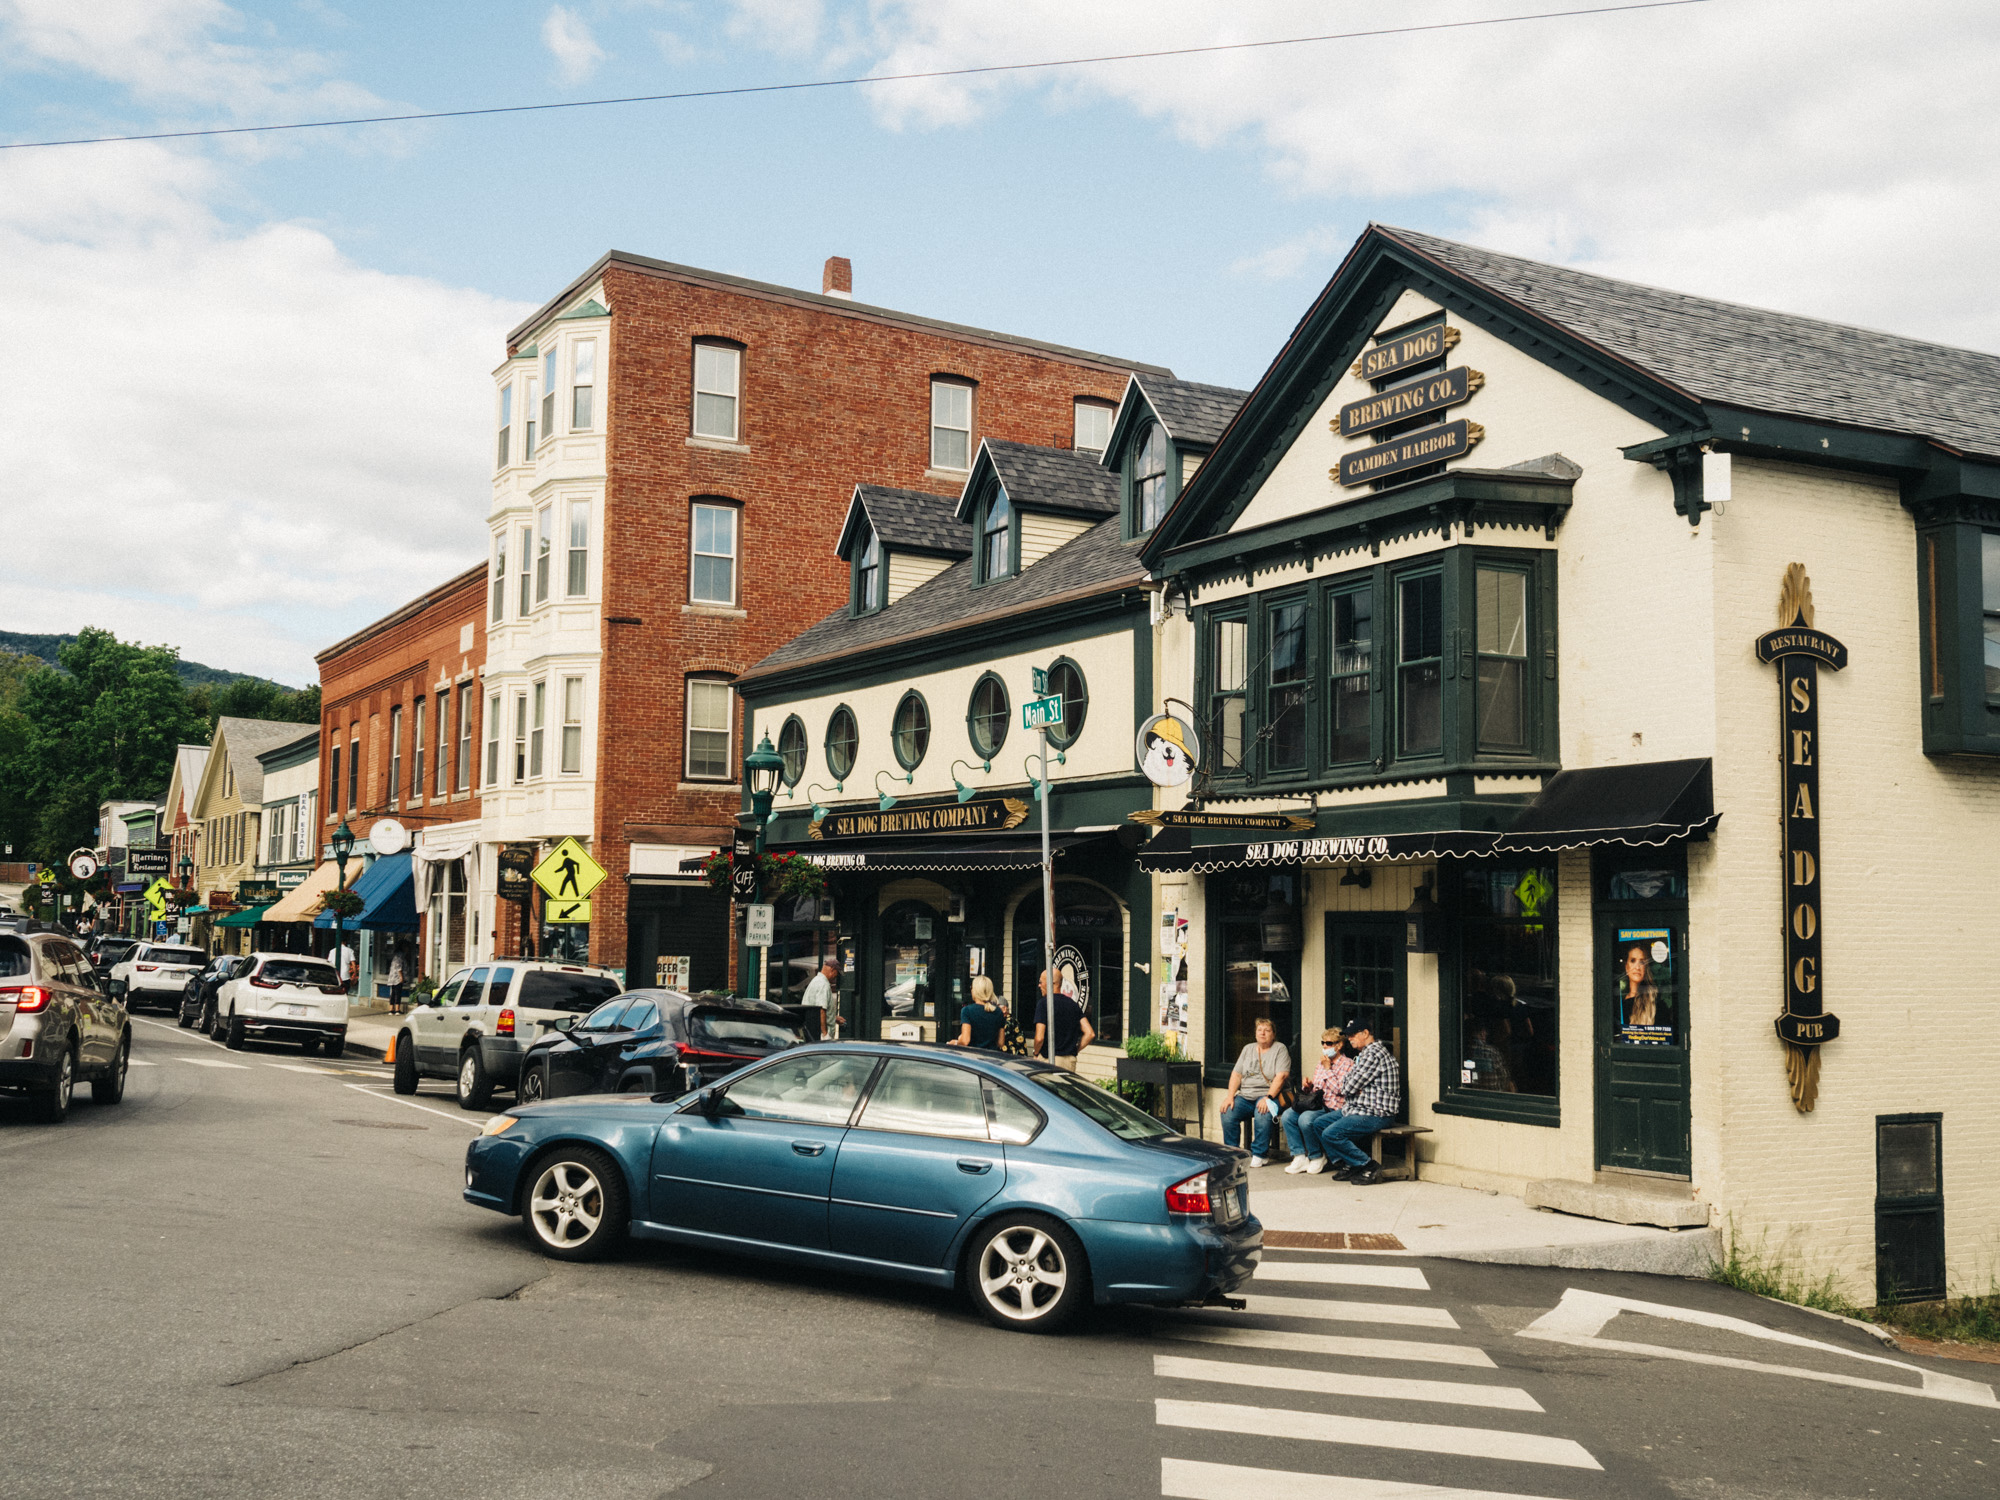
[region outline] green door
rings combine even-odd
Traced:
[[[1404,1055],[1403,1015],[1407,1001],[1407,932],[1401,918],[1329,913],[1326,918],[1327,1024],[1348,1027],[1364,1024],[1395,1053],[1401,1065]],[[1309,1079],[1320,1058],[1317,1036],[1303,1038],[1302,1078]],[[1398,1118],[1407,1118],[1407,1077],[1403,1079],[1404,1104]]]
[[[1596,1137],[1598,1166],[1678,1177],[1690,1176],[1690,1045],[1687,997],[1687,914],[1683,865],[1655,853],[1649,865],[1600,863],[1596,908],[1593,983],[1596,1053]]]

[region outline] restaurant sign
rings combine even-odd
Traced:
[[[814,840],[1000,832],[1014,828],[1026,820],[1030,804],[1019,798],[992,797],[924,806],[848,812],[831,812],[809,823],[808,838]]]
[[[1484,386],[1485,376],[1480,371],[1459,367],[1404,384],[1343,406],[1332,426],[1337,436],[1348,438],[1394,422],[1442,410],[1463,403]]]
[[[1439,322],[1385,341],[1364,351],[1353,367],[1353,374],[1370,381],[1386,379],[1407,368],[1440,359],[1461,340],[1460,330]]]
[[[1240,813],[1141,809],[1128,813],[1128,820],[1155,827],[1259,830],[1274,832],[1307,832],[1316,826],[1312,815],[1277,813]]]
[[[1478,424],[1462,419],[1441,425],[1427,427],[1342,456],[1333,476],[1341,486],[1348,487],[1375,481],[1408,470],[1464,457],[1484,438],[1484,428]]]

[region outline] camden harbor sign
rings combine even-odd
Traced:
[[[848,812],[831,812],[809,824],[808,839],[815,840],[998,832],[1013,829],[1026,820],[1030,806],[1024,799],[994,797],[922,806]]]
[[[1340,486],[1349,487],[1374,481],[1408,470],[1464,457],[1484,438],[1483,426],[1463,419],[1439,425],[1426,427],[1342,456],[1333,474]]]

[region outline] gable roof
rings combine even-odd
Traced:
[[[160,801],[169,819],[181,814],[191,814],[193,800],[200,783],[210,751],[208,745],[181,744],[177,746],[173,768],[168,786],[161,794]],[[171,805],[172,792],[177,784],[180,789],[179,805]]]
[[[1243,390],[1147,374],[1135,374],[1131,381],[1141,389],[1157,417],[1177,443],[1213,446],[1250,393]]]
[[[1016,510],[1051,511],[1095,519],[1119,514],[1119,476],[1088,451],[1039,447],[1005,440],[984,439],[954,513],[960,521],[970,522],[976,497],[983,489],[984,471],[990,471],[1007,494],[1009,502]]]
[[[233,772],[236,796],[246,807],[261,804],[264,769],[258,757],[261,753],[293,742],[301,737],[306,727],[292,721],[268,721],[220,716],[210,750],[221,746],[226,757],[226,765]]]
[[[925,553],[956,558],[970,555],[973,545],[970,527],[954,518],[958,498],[884,486],[856,485],[836,548],[838,558],[850,562],[864,522],[880,540],[884,547],[896,551]]]

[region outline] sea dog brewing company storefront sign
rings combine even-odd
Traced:
[[[811,840],[833,840],[889,836],[988,833],[1013,829],[1026,820],[1030,808],[1025,800],[1016,798],[980,798],[961,803],[954,802],[918,807],[900,807],[889,810],[830,813],[809,823],[808,836]]]
[[[1780,691],[1784,908],[1784,1009],[1774,1025],[1787,1050],[1787,1076],[1795,1106],[1802,1113],[1814,1109],[1819,1076],[1819,1047],[1839,1036],[1839,1020],[1825,1009],[1821,953],[1822,908],[1817,668],[1842,669],[1848,651],[1839,641],[1812,628],[1814,611],[1809,580],[1802,565],[1794,563],[1785,572],[1779,608],[1781,628],[1758,639],[1759,660],[1777,665]]]

